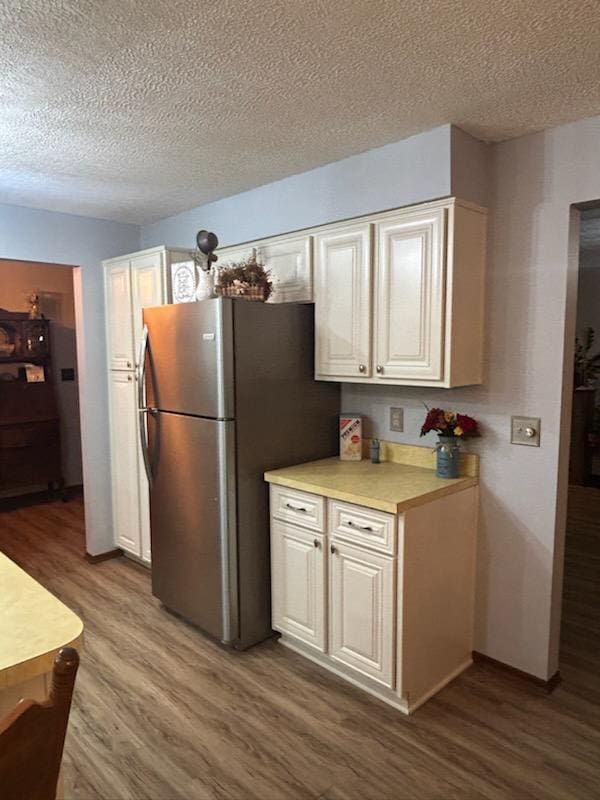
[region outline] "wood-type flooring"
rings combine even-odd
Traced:
[[[227,652],[163,609],[151,595],[149,572],[123,557],[91,565],[84,560],[83,501],[54,502],[0,512],[0,548],[83,618],[85,639],[66,747],[64,769],[67,800],[410,800],[495,799],[583,800],[600,798],[600,503],[582,489],[572,494],[567,545],[561,684],[551,695],[490,665],[475,665],[409,718],[271,641],[240,654]]]

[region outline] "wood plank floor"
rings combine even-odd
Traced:
[[[488,666],[474,666],[409,719],[271,641],[242,654],[226,652],[160,608],[150,594],[148,572],[123,558],[92,565],[83,560],[83,513],[81,501],[48,504],[0,513],[0,548],[85,619],[86,638],[65,754],[66,789],[69,800],[251,800],[308,799],[337,800],[435,800],[499,798],[558,800],[600,797],[600,552],[596,542],[598,518],[580,497],[573,509],[567,561],[563,663],[564,683],[551,695]]]

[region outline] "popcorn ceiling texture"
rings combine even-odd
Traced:
[[[475,0],[245,0],[65,0],[0,0],[0,202],[140,223],[147,222],[451,122],[483,140],[499,141],[600,112],[600,17],[597,0],[508,0],[500,4]]]

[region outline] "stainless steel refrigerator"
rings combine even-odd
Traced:
[[[339,385],[314,381],[314,325],[312,304],[266,304],[242,300],[216,299],[200,302],[145,309],[139,381],[142,449],[150,484],[152,592],[167,607],[225,644],[242,650],[271,635],[268,490],[263,480],[263,471],[333,455],[337,450],[337,418],[340,402]]]

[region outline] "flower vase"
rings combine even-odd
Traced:
[[[459,442],[457,438],[453,436],[440,436],[436,450],[437,459],[436,470],[436,475],[441,478],[459,478],[459,469],[460,455]]]
[[[209,299],[215,296],[214,291],[214,280],[212,270],[205,270],[199,267],[198,271],[199,275],[196,291],[196,300],[199,301]]]

